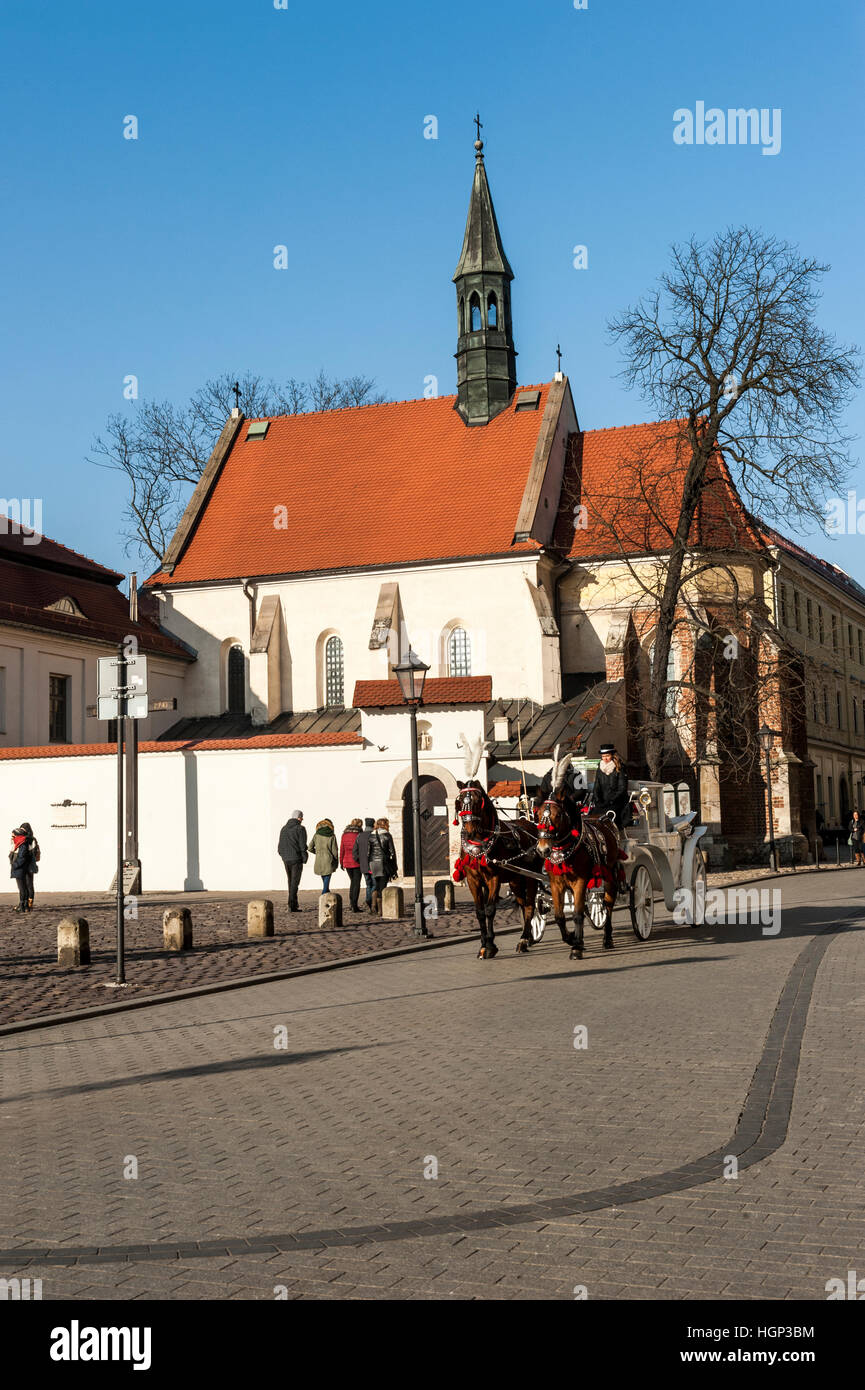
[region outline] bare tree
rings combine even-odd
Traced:
[[[707,488],[717,496],[731,478],[747,508],[769,516],[801,519],[822,517],[826,495],[844,487],[851,460],[840,420],[859,378],[857,350],[839,345],[815,323],[819,279],[828,269],[789,244],[748,228],[726,230],[707,244],[695,240],[673,248],[671,266],[652,293],[610,323],[611,334],[625,349],[624,379],[648,400],[662,420],[670,421],[667,440],[654,439],[641,456],[633,457],[619,479],[625,535],[618,540],[621,556],[664,551],[654,584],[641,581],[654,609],[654,655],[647,699],[645,749],[652,777],[659,777],[663,763],[669,685],[668,658],[685,591],[721,558],[700,553],[694,523]],[[580,498],[613,531],[607,489],[602,498]],[[728,498],[728,521],[739,504],[738,498]],[[677,464],[670,474],[671,447]]]
[[[143,400],[129,411],[110,415],[103,433],[95,439],[88,461],[126,475],[129,493],[122,532],[127,548],[161,560],[192,490],[206,465],[214,443],[235,403],[234,380],[240,387],[240,405],[247,418],[271,417],[385,402],[386,396],[375,391],[375,379],[357,375],[341,379],[327,377],[323,370],[309,383],[291,378],[281,385],[250,372],[236,378],[229,372],[206,381],[184,406],[167,401]]]

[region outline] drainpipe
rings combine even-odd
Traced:
[[[256,586],[253,581],[249,579],[241,579],[241,586],[244,594],[249,604],[249,647],[251,652],[252,643],[255,629]]]

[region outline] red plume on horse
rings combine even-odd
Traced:
[[[471,745],[464,734],[460,741],[465,753],[466,781],[458,781],[459,793],[456,799],[456,823],[461,826],[460,853],[455,865],[453,877],[458,882],[465,879],[472,894],[481,935],[478,959],[492,959],[498,952],[494,937],[494,921],[502,884],[508,882],[523,914],[523,936],[528,938],[539,881],[519,873],[520,869],[539,870],[536,832],[531,822],[524,818],[511,822],[500,822],[496,808],[476,776],[485,746],[483,738]]]
[[[587,889],[603,885],[606,914],[603,943],[605,949],[613,949],[612,912],[618,892],[622,855],[615,827],[606,819],[592,820],[583,813],[566,791],[566,779],[572,755],[560,759],[558,745],[555,749],[551,796],[541,806],[538,821],[538,848],[549,876],[553,913],[564,941],[571,945],[570,959],[581,959],[584,951],[583,924]],[[564,906],[565,892],[569,888],[574,896],[574,933],[567,933]]]

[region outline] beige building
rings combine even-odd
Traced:
[[[771,593],[774,620],[782,634],[805,655],[807,688],[806,702],[808,749],[814,764],[815,804],[828,826],[845,825],[853,808],[865,806],[865,591],[841,569],[811,554],[765,525],[762,537],[777,565]]]

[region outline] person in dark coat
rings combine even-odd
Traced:
[[[865,855],[863,855],[863,836],[865,836],[865,824],[857,808],[853,813],[850,825],[850,843],[852,851],[854,864],[861,866],[865,863]]]
[[[624,812],[629,803],[628,780],[620,758],[612,744],[603,744],[599,750],[600,760],[594,782],[592,800],[593,815],[602,816],[611,811],[615,812],[616,826],[621,829],[624,822]]]
[[[303,866],[308,860],[307,834],[302,824],[303,814],[301,810],[294,810],[279,834],[278,852],[286,868],[288,884],[288,911],[299,911],[298,892]]]
[[[362,821],[356,817],[346,827],[341,837],[339,853],[340,867],[347,873],[350,882],[349,899],[350,911],[361,912],[358,899],[362,877],[362,872],[357,855],[357,841],[362,829]]]
[[[374,879],[369,867],[368,857],[370,836],[374,829],[375,823],[373,817],[366,817],[364,821],[364,827],[358,836],[355,846],[355,853],[365,884],[367,910],[372,911],[374,888]]]
[[[9,854],[10,864],[10,876],[16,880],[19,893],[19,905],[12,910],[18,912],[33,911],[35,893],[34,886],[34,874],[38,871],[39,847],[29,823],[24,822],[12,832],[12,849]]]
[[[389,831],[389,821],[385,818],[379,818],[370,834],[367,851],[367,860],[374,883],[371,911],[380,915],[382,911],[382,895],[385,887],[390,880],[397,876],[397,863],[394,843]]]

